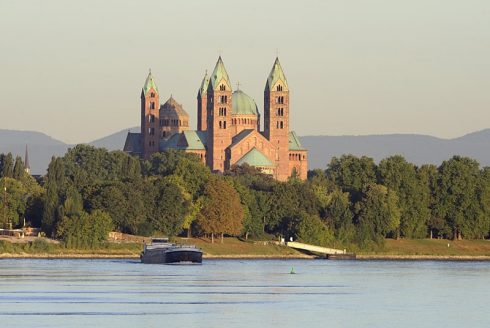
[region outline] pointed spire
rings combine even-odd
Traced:
[[[222,81],[227,84],[228,87],[231,91],[231,85],[228,74],[226,70],[223,62],[221,57],[220,55],[216,64],[213,72],[210,78],[210,82],[213,89],[215,89],[219,86],[216,85]]]
[[[198,91],[198,96],[201,95],[206,92],[209,84],[209,78],[206,69],[205,74],[205,75],[201,83],[201,85]]]
[[[153,88],[158,94],[158,89],[154,80],[153,76],[151,72],[151,69],[149,69],[149,73],[146,80],[142,90],[143,94],[145,95]]]
[[[24,163],[25,171],[28,173],[30,173],[30,168],[28,152],[28,148],[27,143],[25,149],[25,154]]]
[[[272,90],[272,89],[279,79],[284,85],[285,92],[288,88],[287,80],[285,76],[284,72],[279,61],[278,57],[276,57],[275,61],[266,83],[266,89]]]

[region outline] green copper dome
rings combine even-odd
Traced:
[[[254,115],[258,115],[258,111],[257,106],[253,98],[252,98],[240,90],[236,90],[232,95],[232,114]]]
[[[153,77],[150,71],[143,87],[143,94],[145,95],[153,88],[158,94],[158,89],[155,82]]]

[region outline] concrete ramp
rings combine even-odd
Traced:
[[[296,242],[288,242],[285,244],[289,247],[301,250],[305,250],[311,252],[329,255],[345,254],[344,250],[329,248],[318,246],[307,244]]]

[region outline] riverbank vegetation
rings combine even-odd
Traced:
[[[174,151],[154,154],[149,160],[142,160],[120,151],[111,152],[85,145],[78,145],[61,157],[52,158],[46,175],[37,181],[25,172],[21,158],[13,159],[10,154],[0,156],[0,185],[6,187],[5,198],[0,196],[0,214],[4,223],[10,222],[14,227],[22,227],[24,218],[28,225],[39,227],[49,236],[62,241],[63,247],[83,249],[97,249],[104,246],[107,233],[112,230],[138,235],[199,236],[214,241],[215,237],[236,236],[248,240],[277,240],[282,237],[330,247],[345,248],[356,251],[376,251],[386,246],[385,238],[400,240],[434,238],[457,240],[485,239],[490,235],[490,167],[481,168],[477,162],[469,158],[456,156],[443,162],[439,167],[432,165],[415,166],[400,156],[391,156],[376,164],[371,158],[348,155],[332,159],[325,169],[310,171],[306,182],[293,177],[288,182],[279,182],[249,166],[234,167],[223,175],[212,174],[195,155]]]

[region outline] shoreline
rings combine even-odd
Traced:
[[[490,261],[490,256],[486,255],[414,255],[370,254],[358,254],[355,260],[362,261]],[[1,253],[0,260],[9,259],[81,259],[85,260],[96,259],[114,259],[139,260],[139,255],[129,254],[99,254],[95,253],[81,254],[52,254],[42,253],[38,254],[20,253],[13,254],[9,253]],[[317,257],[309,255],[260,255],[246,254],[220,255],[204,254],[202,259],[211,260],[311,260],[322,259]],[[333,259],[330,261],[343,261]]]

